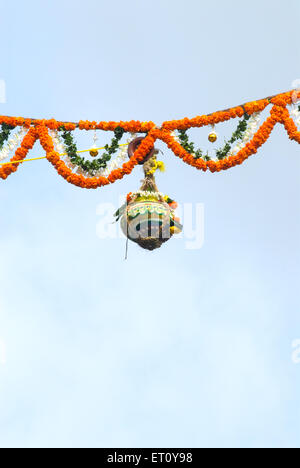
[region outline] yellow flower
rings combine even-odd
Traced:
[[[160,161],[157,161],[157,167],[161,172],[165,172],[166,169],[165,166],[164,162]]]

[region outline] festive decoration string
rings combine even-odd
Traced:
[[[1,134],[0,135],[0,161],[2,161],[8,157],[9,155],[21,142],[26,133],[26,131],[22,126],[21,129],[9,139],[8,139],[10,134],[12,130],[9,128],[2,130]],[[4,145],[5,140],[6,141],[8,142]]]
[[[300,91],[292,91],[257,101],[251,102],[222,111],[207,115],[164,122],[161,127],[157,127],[153,122],[141,122],[137,121],[123,122],[98,122],[81,121],[77,123],[52,120],[27,119],[18,117],[0,117],[0,124],[2,128],[0,135],[0,143],[4,143],[9,137],[10,131],[16,127],[23,127],[27,132],[23,139],[20,147],[15,153],[10,162],[0,167],[0,178],[5,179],[13,172],[17,171],[19,165],[23,161],[38,139],[46,153],[46,157],[61,176],[71,184],[84,188],[93,189],[113,183],[131,173],[135,166],[143,162],[145,158],[153,148],[156,140],[161,140],[184,162],[200,170],[206,171],[217,172],[231,168],[241,164],[258,150],[268,139],[276,124],[281,123],[287,131],[289,138],[300,144],[300,132],[297,127],[300,123],[300,111],[293,109],[290,113],[287,107],[300,99]],[[77,128],[81,130],[99,130],[117,132],[118,137],[124,133],[143,133],[145,137],[133,156],[119,168],[113,166],[112,170],[107,168],[107,172],[94,171],[94,176],[75,173],[63,160],[61,155],[56,151],[54,138],[48,132],[55,131],[61,131],[64,135],[68,135]],[[217,154],[217,160],[212,159],[200,151],[194,150],[185,133],[190,129],[216,125],[236,118],[242,118],[232,139]],[[255,124],[256,117],[271,104],[270,115],[256,132]],[[251,118],[253,125],[245,129],[244,122]],[[113,143],[112,154],[118,146],[120,137],[117,142]],[[231,145],[238,140],[242,140],[235,148],[231,149]],[[75,154],[72,147],[72,158]],[[179,131],[179,139],[175,134]]]

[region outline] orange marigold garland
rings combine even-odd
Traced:
[[[78,123],[57,121],[53,119],[47,120],[27,119],[20,117],[12,117],[0,116],[0,125],[5,124],[12,127],[23,127],[28,129],[20,147],[10,161],[0,166],[0,177],[4,179],[17,170],[19,165],[26,157],[28,152],[34,145],[35,141],[39,139],[48,159],[62,177],[70,183],[83,188],[93,189],[113,183],[131,173],[135,166],[142,162],[153,148],[156,140],[159,139],[166,143],[171,150],[186,163],[200,170],[215,172],[228,169],[242,163],[250,156],[256,153],[259,148],[267,141],[274,127],[278,122],[283,124],[291,140],[296,140],[300,145],[300,133],[294,121],[291,117],[287,106],[300,100],[300,91],[292,91],[272,97],[252,102],[223,111],[219,111],[209,115],[199,116],[191,119],[187,118],[164,122],[160,129],[152,122],[131,121],[127,122],[108,122],[82,121]],[[55,150],[53,141],[47,130],[57,130],[63,127],[67,131],[73,131],[77,129],[88,131],[92,130],[115,131],[118,126],[123,128],[125,132],[136,133],[146,133],[146,136],[132,157],[118,169],[113,170],[107,177],[87,177],[73,173]],[[270,115],[260,127],[251,140],[238,152],[219,160],[206,160],[202,158],[195,158],[178,143],[171,133],[176,130],[186,131],[191,128],[198,128],[206,126],[213,126],[232,119],[261,112],[271,104],[272,106]]]

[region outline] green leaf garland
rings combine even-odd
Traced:
[[[114,133],[114,137],[110,145],[105,145],[105,153],[100,157],[91,161],[84,158],[78,155],[78,151],[76,143],[73,136],[72,132],[66,131],[63,127],[59,129],[62,133],[62,137],[66,148],[66,152],[72,164],[79,167],[84,171],[92,175],[96,172],[107,167],[107,163],[111,160],[112,155],[116,153],[119,148],[119,143],[123,136],[126,131],[120,126],[115,129]]]
[[[1,126],[2,129],[0,133],[0,150],[2,149],[4,144],[8,139],[12,131],[15,127],[13,126],[8,125],[4,123]]]

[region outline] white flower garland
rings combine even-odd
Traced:
[[[300,116],[299,105],[294,105],[292,110],[291,110],[290,114],[292,117],[297,126],[300,127]]]
[[[250,118],[247,125],[247,128],[243,137],[241,141],[229,152],[228,156],[233,156],[237,154],[238,152],[244,148],[246,144],[250,142],[253,138],[258,129],[261,120],[260,113],[254,113]]]
[[[176,131],[172,131],[171,134],[171,135],[174,139],[176,142],[180,144],[180,140],[178,134],[177,135]]]
[[[0,161],[4,160],[4,159],[8,158],[9,154],[15,150],[19,145],[22,141],[27,131],[28,130],[23,127],[16,133],[6,142],[5,146],[1,149],[0,154]]]
[[[55,151],[59,153],[60,155],[66,153],[65,145],[64,145],[60,136],[57,131],[51,130],[50,129],[50,134],[52,138],[52,140],[54,144]]]

